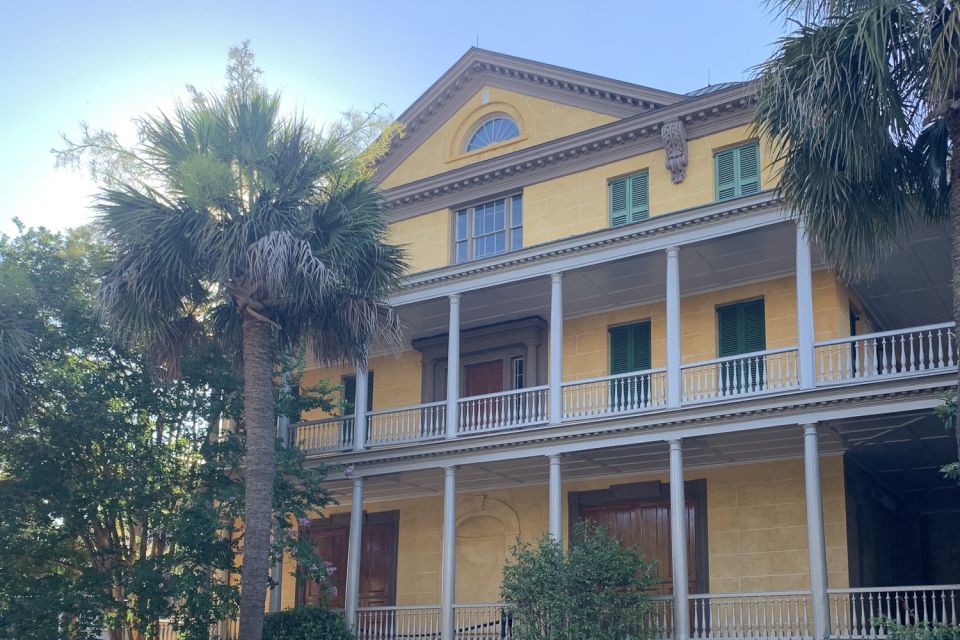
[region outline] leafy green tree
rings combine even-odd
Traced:
[[[114,249],[111,267],[99,294],[105,317],[127,343],[138,345],[171,368],[203,332],[216,336],[228,352],[238,354],[242,372],[245,434],[243,470],[246,484],[240,634],[242,640],[260,640],[268,576],[271,504],[275,474],[275,414],[272,393],[277,353],[295,353],[306,346],[318,362],[363,361],[371,342],[396,343],[400,335],[397,317],[385,300],[405,269],[401,250],[388,244],[381,198],[367,178],[367,168],[350,151],[348,136],[356,127],[333,128],[333,135],[315,130],[300,116],[282,116],[279,96],[263,88],[248,43],[231,51],[226,92],[211,96],[192,90],[190,103],[178,105],[173,112],[139,119],[139,143],[130,148],[118,144],[116,137],[86,131],[82,140],[63,151],[61,160],[68,164],[87,153],[109,185],[99,194],[99,222]]]
[[[651,601],[646,592],[658,582],[655,564],[647,561],[636,547],[623,548],[619,540],[604,529],[587,522],[577,525],[574,543],[565,555],[562,545],[545,533],[534,546],[519,541],[512,551],[514,557],[505,564],[501,590],[502,600],[511,604],[511,618],[503,622],[511,626],[511,637],[517,640],[615,640],[650,637],[656,632],[650,626]]]
[[[918,220],[952,220],[954,317],[960,327],[960,187],[960,163],[950,159],[960,144],[960,6],[947,0],[777,0],[772,4],[797,24],[795,31],[781,40],[774,55],[762,66],[756,121],[759,132],[768,136],[776,148],[780,171],[780,189],[786,205],[804,221],[808,230],[846,278],[867,277],[903,231]],[[955,431],[960,452],[960,429]]]
[[[183,361],[177,380],[161,380],[143,356],[116,343],[95,312],[98,278],[109,251],[84,228],[61,235],[38,229],[22,230],[15,238],[0,236],[0,295],[6,313],[16,308],[32,368],[23,379],[30,389],[14,420],[0,422],[0,638],[36,640],[60,637],[98,638],[105,627],[115,639],[155,636],[160,618],[172,620],[188,638],[206,638],[211,624],[235,614],[240,591],[228,581],[243,534],[232,525],[243,516],[244,483],[232,470],[241,463],[240,439],[219,430],[220,418],[234,418],[243,433],[239,383],[229,361],[212,341],[200,342]],[[294,521],[325,506],[330,497],[322,487],[324,468],[305,470],[297,450],[281,450],[273,496],[277,536],[271,551],[274,557],[286,550],[308,570],[309,577],[322,579],[325,567],[306,542],[292,535]],[[326,388],[278,399],[291,414],[318,406],[330,408]]]

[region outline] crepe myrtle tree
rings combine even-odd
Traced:
[[[371,343],[397,346],[400,334],[398,318],[386,301],[406,268],[402,250],[389,244],[381,197],[370,180],[370,163],[396,131],[369,132],[384,122],[377,114],[348,118],[324,132],[313,128],[301,115],[281,115],[279,94],[264,89],[248,42],[231,50],[225,92],[207,95],[189,87],[191,100],[170,112],[138,118],[139,143],[125,148],[112,133],[85,129],[81,141],[69,144],[59,157],[62,164],[76,164],[86,153],[91,173],[105,181],[96,205],[98,223],[115,252],[99,296],[104,316],[119,335],[167,363],[175,363],[200,332],[211,334],[238,356],[243,381],[245,508],[239,635],[242,640],[260,640],[268,573],[275,460],[275,420],[273,382],[278,353],[294,353],[306,347],[318,363],[364,361]],[[376,144],[362,148],[364,134]]]
[[[953,316],[960,327],[960,187],[960,165],[953,157],[960,141],[960,6],[948,0],[774,0],[771,7],[795,25],[793,32],[780,40],[772,57],[760,67],[756,129],[773,143],[784,203],[804,221],[808,231],[848,280],[869,276],[904,231],[919,220],[951,222],[953,250]],[[960,453],[960,430],[954,430]]]

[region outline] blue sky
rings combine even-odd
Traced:
[[[398,115],[472,45],[681,93],[711,82],[743,79],[769,55],[783,27],[759,1],[657,0],[569,2],[479,1],[469,2],[281,1],[182,2],[178,0],[143,2],[0,0],[0,53],[5,64],[4,92],[0,96],[0,189],[7,203],[0,215],[0,232],[12,232],[14,215],[28,224],[60,229],[90,220],[88,209],[95,186],[81,174],[54,169],[50,148],[58,146],[60,133],[76,134],[78,121],[130,135],[130,117],[168,107],[183,94],[187,82],[208,90],[222,86],[227,49],[246,38],[251,39],[267,84],[282,91],[286,108],[298,108],[317,124],[350,107],[367,109],[381,102]]]

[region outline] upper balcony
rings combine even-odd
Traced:
[[[374,356],[367,365],[374,384],[355,384],[357,415],[325,417],[293,425],[292,442],[314,456],[477,437],[495,433],[555,429],[641,415],[651,420],[679,410],[834,389],[855,398],[868,386],[893,381],[944,379],[958,368],[950,307],[948,242],[937,229],[917,228],[888,262],[876,280],[850,288],[840,283],[799,229],[765,193],[731,213],[703,207],[639,224],[534,247],[512,255],[417,275],[396,298],[409,347],[400,354]],[[323,376],[335,384],[353,371],[329,369],[308,371],[307,381]]]

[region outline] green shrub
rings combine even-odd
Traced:
[[[651,636],[654,630],[647,625],[652,602],[645,592],[657,583],[655,563],[647,562],[637,548],[622,548],[619,541],[605,530],[589,523],[577,526],[576,541],[566,555],[561,546],[548,535],[542,536],[534,546],[519,542],[513,549],[513,557],[505,566],[501,593],[503,600],[511,605],[513,640],[635,640]]]
[[[875,625],[885,629],[887,640],[960,640],[960,626],[952,625],[940,625],[936,626],[920,623],[909,626],[897,623],[885,618],[878,618],[873,621]]]
[[[341,615],[328,609],[309,606],[303,606],[268,614],[264,618],[262,640],[354,640],[354,636],[348,629]]]

